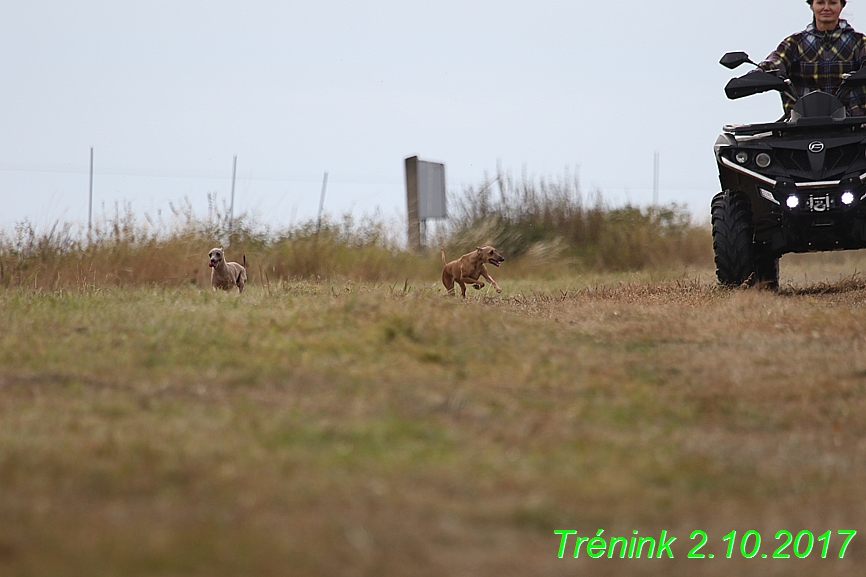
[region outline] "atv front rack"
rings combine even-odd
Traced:
[[[753,135],[763,133],[788,133],[798,131],[811,130],[816,128],[825,129],[845,129],[854,130],[866,127],[866,117],[848,117],[838,120],[828,117],[802,117],[795,121],[781,121],[769,123],[751,124],[729,124],[723,126],[723,132],[739,135]]]

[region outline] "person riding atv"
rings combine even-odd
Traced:
[[[758,285],[777,289],[779,282],[779,258],[787,253],[866,249],[866,65],[866,38],[839,17],[846,0],[809,0],[814,20],[804,31],[789,37],[764,61],[755,65],[745,52],[728,52],[719,62],[730,70],[748,62],[757,68],[728,82],[724,91],[731,100],[769,91],[781,92],[785,117],[770,123],[725,125],[714,147],[721,187],[711,204],[714,258],[719,282],[727,286]]]
[[[807,0],[813,13],[813,20],[806,29],[784,39],[775,51],[757,65],[759,69],[789,80],[798,97],[817,91],[833,94],[837,92],[844,75],[861,69],[866,63],[866,36],[858,32],[845,20],[839,17],[848,0]],[[840,96],[849,116],[866,116],[866,87],[858,87]],[[791,94],[783,92],[782,96],[785,118],[789,118],[796,100]]]

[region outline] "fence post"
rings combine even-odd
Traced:
[[[92,211],[93,189],[93,180],[94,158],[94,149],[92,146],[90,149],[90,160],[89,183],[89,191],[88,214],[88,233],[90,233],[92,226]]]
[[[414,156],[405,159],[406,188],[407,194],[408,222],[408,246],[410,250],[422,252],[421,233],[421,229],[419,215],[418,190],[418,157]]]

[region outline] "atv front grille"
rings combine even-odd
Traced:
[[[787,171],[792,171],[811,172],[811,165],[808,156],[808,152],[804,150],[780,149],[776,149],[774,153],[777,162]]]
[[[860,148],[858,144],[854,144],[828,149],[825,154],[824,170],[844,169],[855,161],[859,154]]]
[[[823,170],[828,171],[840,170],[844,169],[856,161],[860,153],[860,144],[850,144],[843,146],[828,148],[825,153]],[[804,150],[782,149],[774,149],[774,156],[777,163],[784,169],[788,171],[811,172],[812,170],[808,152]]]

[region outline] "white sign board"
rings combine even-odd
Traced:
[[[418,219],[447,218],[446,203],[445,174],[444,164],[422,161],[418,161],[417,166],[418,202]]]

